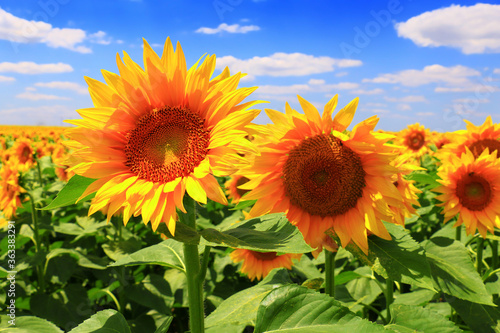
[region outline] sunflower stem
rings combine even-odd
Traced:
[[[494,240],[491,242],[492,252],[492,270],[496,270],[498,266],[498,247],[499,243],[498,240]]]
[[[481,273],[482,269],[482,264],[484,244],[485,240],[480,236],[478,236],[477,245],[476,263],[477,271],[478,272],[481,277],[482,275]]]
[[[335,262],[336,252],[332,252],[325,249],[325,293],[334,298],[335,296]]]
[[[189,311],[190,331],[193,333],[200,333],[204,332],[204,314],[203,291],[203,284],[204,276],[200,276],[201,271],[199,254],[198,253],[198,246],[184,243],[184,256],[188,289]],[[180,221],[193,228],[196,228],[196,203],[192,198],[186,195],[184,199],[184,205],[187,213],[179,213]]]
[[[386,281],[386,290],[385,294],[386,304],[386,312],[387,310],[386,319],[387,323],[390,323],[392,318],[390,310],[390,305],[393,303],[394,299],[393,292],[394,294],[394,282],[391,278],[387,278]]]
[[[35,243],[35,250],[37,255],[40,255],[41,251],[42,251],[41,246],[41,241],[39,233],[39,229],[37,212],[35,207],[34,198],[29,194],[31,206],[31,214],[32,218],[33,228]],[[44,282],[44,263],[40,262],[37,266],[37,271],[39,287],[38,292],[43,293],[45,289]]]
[[[460,225],[456,227],[456,233],[455,238],[457,241],[461,241],[461,236],[462,226]]]

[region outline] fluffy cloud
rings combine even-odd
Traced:
[[[262,57],[257,56],[250,59],[239,59],[232,56],[224,56],[217,59],[216,68],[221,69],[228,67],[233,72],[251,73],[255,76],[302,76],[321,73],[330,72],[337,68],[360,66],[363,64],[360,60],[344,59],[337,59],[325,56],[316,57],[316,56],[299,53],[275,53],[270,56]]]
[[[363,82],[399,84],[406,86],[410,86],[414,87],[431,83],[443,83],[451,85],[460,85],[470,83],[469,77],[474,76],[480,76],[480,72],[464,66],[459,65],[451,67],[447,67],[437,64],[423,67],[423,70],[414,70],[416,69],[405,70],[392,74],[390,73],[381,75],[373,79],[363,79]]]
[[[69,100],[69,98],[54,95],[50,95],[32,92],[30,91],[26,91],[24,92],[19,94],[14,97],[21,99],[25,99],[34,101],[45,100]]]
[[[11,77],[4,76],[0,75],[0,82],[10,82],[15,81],[15,78]]]
[[[88,94],[88,89],[85,87],[79,84],[74,82],[56,81],[51,81],[53,82],[40,82],[33,84],[37,87],[50,88],[54,89],[71,90],[76,92],[79,94]]]
[[[11,62],[0,62],[0,72],[11,72],[23,74],[34,74],[53,73],[57,73],[72,72],[73,68],[68,64],[62,63],[36,64],[38,63],[24,61],[24,62],[13,63]]]
[[[348,90],[358,88],[359,86],[358,84],[349,82],[343,82],[335,84],[325,84],[324,80],[311,79],[307,84],[298,84],[285,86],[265,85],[259,87],[256,93],[260,94],[271,95],[282,95],[297,94],[301,94],[309,92],[329,92],[335,90]]]
[[[424,97],[426,96],[418,95],[408,95],[410,96],[399,97],[401,98],[388,97],[384,97],[386,101],[391,102],[409,103],[420,102],[427,102],[427,99]]]
[[[397,23],[395,26],[398,36],[410,39],[417,45],[427,47],[433,47],[446,46],[460,49],[465,54],[494,53],[500,53],[500,5],[486,4],[479,3],[471,6],[452,5],[448,7],[426,12],[411,18],[405,22]]]
[[[450,67],[436,64],[424,67],[422,70],[409,69],[394,73],[386,73],[372,79],[362,79],[363,82],[379,83],[396,84],[400,84],[404,86],[414,87],[433,83],[441,85],[435,88],[434,92],[488,92],[499,91],[498,87],[488,85],[484,82],[476,82],[471,80],[471,78],[480,78],[482,74],[478,71],[461,65]]]
[[[82,53],[92,53],[91,49],[86,46],[80,44],[87,40],[94,43],[105,44],[110,41],[104,32],[100,31],[96,33],[88,35],[84,30],[69,28],[57,28],[48,23],[41,21],[27,20],[13,15],[0,8],[0,39],[18,43],[42,43],[53,48],[63,48]]]
[[[39,105],[32,107],[21,107],[6,109],[0,109],[0,117],[4,123],[20,125],[63,125],[68,126],[61,120],[72,118],[75,116],[74,108],[60,105]]]
[[[368,90],[363,89],[353,90],[351,92],[352,94],[361,95],[373,95],[380,94],[384,92],[384,90],[379,88],[374,88],[376,89]]]
[[[240,26],[239,24],[235,24],[229,25],[225,23],[221,23],[217,28],[213,28],[203,27],[200,28],[195,31],[196,33],[209,34],[215,34],[223,32],[232,33],[248,33],[246,32],[256,31],[260,30],[260,27],[255,25]]]

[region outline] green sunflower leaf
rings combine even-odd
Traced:
[[[131,266],[145,264],[159,265],[177,269],[181,271],[185,272],[184,256],[183,251],[183,244],[173,239],[169,239],[162,242],[145,248],[130,254],[124,255],[108,267],[123,266]]]
[[[492,296],[486,289],[486,287],[476,270],[466,247],[461,243],[452,239],[441,237],[434,237],[424,243],[427,258],[430,265],[433,277],[436,284],[441,291],[449,295],[472,302],[493,306]]]
[[[412,329],[414,331],[430,333],[456,333],[463,332],[450,321],[440,314],[434,311],[422,307],[398,304],[399,305],[391,305],[392,325],[385,326],[389,328],[394,324]]]
[[[423,248],[418,244],[402,226],[384,222],[385,227],[393,239],[387,240],[374,236],[368,237],[369,251],[368,255],[364,254],[360,249],[350,243],[346,248],[366,264],[372,267],[374,271],[385,278],[390,277],[392,280],[435,291],[431,274],[431,270]]]
[[[222,230],[218,230],[211,228],[203,230],[200,233],[203,238],[200,243],[201,245],[218,246],[224,246],[243,249],[266,252],[295,253],[306,253],[314,250],[307,244],[306,244],[300,231],[287,220],[284,214],[278,213],[263,216],[238,223],[234,228]]]
[[[107,332],[112,332],[129,333],[131,332],[126,320],[121,313],[111,309],[106,309],[108,310],[103,310],[95,314],[72,330],[71,329],[70,333],[78,333]]]
[[[33,332],[42,333],[62,333],[63,331],[51,322],[41,318],[33,316],[27,316],[15,317],[15,320],[6,315],[2,315],[0,323],[0,332],[25,333]],[[11,323],[16,323],[12,326]]]
[[[313,290],[295,285],[287,285],[272,290],[262,301],[258,309],[255,329],[255,333],[268,332],[372,332],[391,332],[382,326],[358,317],[346,307],[342,306],[341,303],[327,295],[318,293]]]
[[[58,194],[54,200],[47,206],[40,209],[41,210],[51,210],[75,204],[78,198],[82,195],[89,185],[93,183],[95,180],[78,175],[74,175],[68,182],[64,187]],[[94,197],[96,193],[93,193],[79,201],[82,202],[88,200]]]
[[[446,300],[456,311],[473,332],[489,333],[500,332],[500,311],[498,307],[479,304],[463,300],[453,296],[445,295]]]
[[[253,325],[255,322],[257,310],[262,299],[273,289],[292,282],[289,277],[288,272],[284,269],[275,269],[270,272],[268,276],[255,286],[248,288],[234,294],[222,302],[206,319],[205,323],[207,328],[220,326],[222,331],[222,326],[229,325]]]

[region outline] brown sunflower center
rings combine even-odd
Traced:
[[[484,209],[492,200],[492,192],[490,184],[486,179],[481,176],[471,172],[458,180],[456,190],[456,194],[461,204],[468,209],[474,211],[479,211]]]
[[[244,194],[245,194],[251,190],[247,190],[238,188],[238,186],[242,185],[248,182],[249,180],[251,180],[246,177],[242,176],[237,180],[235,185],[236,187],[236,191],[241,198]]]
[[[476,158],[480,156],[483,151],[487,148],[489,148],[489,152],[492,153],[493,151],[497,151],[497,157],[500,150],[500,142],[499,140],[491,139],[481,139],[471,144],[469,148],[475,157]]]
[[[406,141],[406,145],[411,149],[416,151],[420,149],[425,143],[425,137],[424,133],[420,132],[412,132],[407,136]]]
[[[210,136],[210,132],[205,128],[204,120],[188,109],[167,106],[160,109],[156,109],[141,118],[135,128],[127,134],[127,144],[125,150],[127,160],[126,165],[140,178],[159,183],[169,182],[179,177],[188,176],[200,162],[207,156]]]
[[[349,148],[343,144],[341,140],[332,135],[322,134],[304,140],[291,150],[283,169],[283,175],[285,191],[292,204],[299,207],[311,215],[328,216],[340,215],[355,207],[358,199],[362,197],[362,192],[365,185],[365,174],[359,156]]]
[[[252,255],[256,258],[263,261],[274,260],[277,256],[277,252],[269,252],[265,253],[263,252],[251,251]]]

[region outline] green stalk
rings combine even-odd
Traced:
[[[386,298],[386,309],[387,313],[386,318],[387,323],[391,323],[391,318],[390,305],[393,303],[394,299],[393,293],[394,291],[394,282],[391,278],[387,278],[386,281],[385,300]]]
[[[33,197],[30,194],[31,212],[35,242],[35,247],[36,253],[38,256],[41,252],[41,242],[39,233],[38,218]],[[42,261],[41,263],[37,265],[37,271],[39,286],[39,290],[42,294],[45,290],[44,281],[44,265]]]
[[[498,266],[498,247],[499,245],[498,240],[494,240],[491,242],[492,252],[492,267],[490,267],[494,270],[496,270]]]
[[[455,238],[458,242],[459,241],[461,240],[461,236],[462,226],[460,225],[456,227],[456,233]]]
[[[204,276],[200,276],[201,271],[199,254],[198,253],[198,246],[184,243],[184,256],[186,271],[188,289],[189,311],[190,331],[193,333],[200,333],[204,332],[204,314],[203,291],[203,282]],[[186,214],[180,212],[179,217],[181,221],[192,228],[196,229],[196,202],[186,194],[184,201],[185,208],[187,212]]]
[[[484,245],[485,239],[480,236],[478,236],[477,247],[476,263],[477,267],[477,272],[478,272],[480,276],[482,276],[482,272],[481,274],[482,268],[482,261]]]
[[[332,252],[325,249],[325,290],[326,294],[334,298],[335,296],[335,262],[336,252]]]

